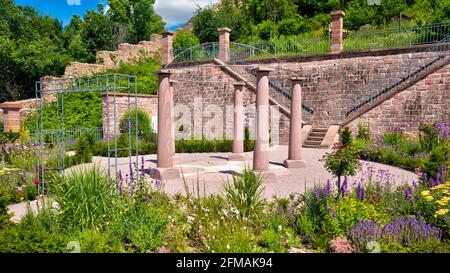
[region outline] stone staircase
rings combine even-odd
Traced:
[[[355,99],[353,103],[357,103],[351,107],[350,110],[345,113],[345,117],[340,124],[343,127],[367,112],[371,110],[390,98],[412,86],[438,70],[450,64],[450,57],[447,52],[450,48],[450,36],[448,36],[438,44],[424,51],[425,54],[432,54],[438,52],[428,62],[421,64],[417,67],[413,67],[411,71],[393,82],[377,83],[372,84],[365,92],[360,92],[367,95],[361,99]],[[401,66],[401,70],[407,71],[407,68]]]
[[[227,64],[220,60],[215,58],[214,62],[233,75],[239,80],[244,81],[249,89],[256,92],[256,73],[248,64],[242,63],[238,65],[233,65]],[[269,78],[269,95],[271,103],[278,106],[282,112],[288,116],[290,116],[291,96],[290,91],[284,89],[277,85],[274,81]],[[302,106],[303,112],[303,122],[310,119],[314,112],[314,110],[303,102]]]
[[[304,142],[303,145],[303,147],[308,148],[320,148],[320,146],[328,130],[328,128],[312,128],[312,129],[307,138]]]

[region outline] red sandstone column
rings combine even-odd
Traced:
[[[291,79],[292,83],[291,115],[290,122],[289,149],[288,158],[283,164],[288,168],[305,168],[306,164],[301,155],[302,143],[302,94],[301,83],[304,79],[295,77]]]
[[[162,70],[155,72],[159,77],[158,94],[158,126],[157,134],[158,132],[157,141],[157,168],[150,169],[152,177],[162,180],[178,178],[180,176],[179,171],[173,168],[173,133],[171,132],[173,128],[173,121],[172,117],[173,113],[173,97],[171,96],[170,79],[171,72],[168,70]]]
[[[173,49],[172,45],[174,32],[172,31],[165,31],[162,35],[162,65],[166,65],[170,63],[173,59]]]
[[[274,69],[261,67],[257,69],[257,79],[256,102],[256,136],[254,148],[253,159],[253,171],[268,171],[269,167],[269,77],[269,73]]]
[[[331,53],[339,53],[343,51],[343,24],[344,26],[343,18],[346,14],[342,11],[334,11],[330,13],[332,18],[331,27],[331,47],[330,49]]]
[[[175,143],[175,130],[174,125],[175,127],[174,114],[174,84],[178,81],[172,80],[170,80],[170,85],[169,94],[171,107],[170,105],[171,110],[171,119],[172,127],[171,132],[172,136],[170,141],[172,142],[172,152],[173,156],[176,152]]]
[[[229,53],[230,39],[230,35],[231,29],[224,27],[225,28],[220,28],[218,29],[219,35],[219,54],[218,58],[223,61],[225,61],[225,62],[229,60]]]
[[[246,83],[240,82],[234,84],[234,116],[233,135],[233,139],[232,154],[228,156],[230,161],[242,161],[245,159],[244,154],[244,140],[243,142],[244,134],[244,123],[243,100],[243,90]]]
[[[4,127],[3,131],[6,132],[19,132],[20,130],[20,114],[21,104],[10,102],[7,102],[0,104],[0,108],[4,109],[3,110],[3,121]]]

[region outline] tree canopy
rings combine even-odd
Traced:
[[[380,5],[369,5],[368,0],[222,0],[219,7],[215,6],[208,6],[197,10],[193,19],[193,31],[202,43],[217,40],[217,28],[225,26],[232,28],[231,40],[245,41],[266,40],[286,36],[320,32],[327,33],[331,18],[329,14],[334,10],[344,10],[346,14],[344,27],[348,30],[357,30],[364,26],[378,27],[388,25],[401,14],[413,19],[415,24],[434,23],[450,20],[450,0],[381,0]]]
[[[160,33],[164,27],[163,19],[153,11],[154,0],[109,0],[110,9],[106,12],[104,6],[99,4],[96,10],[87,10],[83,17],[74,15],[68,25],[64,26],[57,19],[41,14],[33,8],[16,5],[13,0],[0,0],[0,101],[21,99],[34,97],[35,92],[34,83],[41,77],[47,75],[62,75],[66,66],[70,61],[95,62],[96,52],[100,50],[115,50],[120,42],[136,43],[142,40],[148,40],[151,34]]]

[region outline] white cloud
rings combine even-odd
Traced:
[[[154,8],[157,13],[161,16],[166,23],[168,28],[169,27],[177,25],[182,24],[188,21],[193,15],[198,6],[203,7],[212,4],[216,3],[220,0],[156,0]]]
[[[66,3],[71,6],[75,5],[80,6],[81,4],[81,0],[66,0]]]

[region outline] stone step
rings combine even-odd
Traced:
[[[312,132],[317,132],[326,133],[328,130],[328,128],[314,128],[313,127]]]
[[[310,136],[317,137],[323,137],[321,138],[325,137],[326,134],[321,132],[312,132],[308,135]]]
[[[320,145],[313,145],[305,144],[301,147],[308,148],[320,148]]]
[[[320,146],[320,145],[322,142],[323,141],[309,140],[309,139],[305,141],[305,144],[308,145],[315,145]]]
[[[308,136],[307,140],[316,141],[322,141],[324,137],[325,136],[310,136],[312,135]]]

